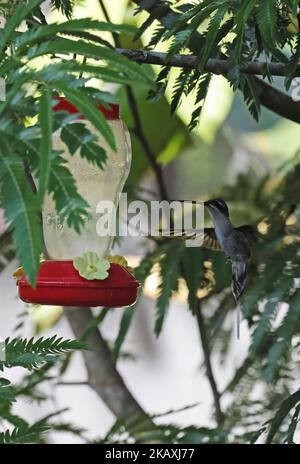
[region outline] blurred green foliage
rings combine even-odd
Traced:
[[[298,425],[300,406],[299,386],[300,294],[299,228],[300,168],[299,156],[290,156],[298,144],[296,124],[282,119],[261,107],[255,81],[241,72],[241,65],[263,56],[278,63],[289,62],[286,84],[288,89],[299,55],[299,40],[288,28],[290,14],[295,15],[297,2],[250,2],[242,1],[164,2],[164,6],[173,7],[169,25],[158,23],[153,15],[141,26],[140,14],[134,18],[141,34],[152,27],[150,44],[132,27],[84,20],[48,30],[38,0],[26,2],[27,11],[18,7],[0,41],[1,60],[0,74],[7,77],[8,100],[0,105],[0,126],[1,204],[10,223],[10,230],[0,237],[0,270],[17,254],[33,283],[36,275],[42,244],[39,222],[42,195],[47,191],[54,194],[57,210],[68,223],[79,230],[86,212],[86,206],[60,153],[52,153],[50,142],[52,131],[63,127],[63,138],[72,153],[77,147],[88,160],[105,170],[105,153],[101,150],[93,157],[94,141],[83,127],[77,129],[80,141],[65,128],[69,121],[63,113],[51,117],[51,96],[63,92],[93,123],[110,144],[114,143],[105,121],[98,118],[93,102],[115,97],[90,86],[89,79],[117,85],[117,96],[122,106],[122,116],[132,133],[133,155],[132,169],[126,187],[134,198],[152,170],[135,128],[126,86],[131,85],[144,132],[158,165],[163,167],[163,175],[170,198],[198,199],[221,196],[228,203],[234,224],[253,223],[260,233],[260,241],[255,250],[249,270],[248,286],[242,304],[242,311],[251,335],[248,353],[220,395],[223,417],[218,419],[214,405],[211,412],[215,427],[181,427],[172,423],[161,426],[158,417],[153,417],[154,425],[137,418],[128,431],[120,417],[109,432],[96,442],[114,443],[118,442],[157,440],[167,443],[247,443],[266,438],[267,442],[292,443]],[[200,301],[208,343],[204,349],[221,363],[228,358],[235,334],[233,320],[235,304],[230,292],[230,267],[222,253],[201,249],[186,249],[181,241],[147,240],[140,265],[134,271],[143,286],[148,276],[159,268],[159,283],[153,327],[157,337],[163,329],[172,296],[183,282],[187,290],[187,309],[195,315]],[[7,341],[11,357],[6,366],[20,365],[31,368],[43,365],[26,376],[20,385],[12,386],[6,378],[0,378],[0,416],[15,429],[0,434],[0,443],[43,442],[46,430],[68,430],[84,439],[83,432],[71,424],[55,424],[47,418],[31,426],[13,413],[13,404],[18,397],[24,395],[35,401],[46,400],[37,387],[51,378],[51,366],[59,353],[83,347],[79,342],[67,342],[55,339],[38,342],[32,354],[33,340]],[[165,68],[158,74],[150,66],[142,67],[119,56],[102,33],[121,34],[122,45],[128,47],[161,46],[163,37],[169,56],[187,50],[197,34],[203,53],[199,54],[199,69],[180,73]],[[212,81],[209,73],[204,72],[206,61],[223,53],[232,60],[233,68],[227,77],[235,91],[239,87],[247,106],[240,96]],[[209,91],[227,91],[227,107],[207,138],[195,127],[201,112],[205,128],[206,109],[218,113],[217,102],[209,103]],[[112,357],[116,363],[124,357],[123,344],[139,305],[138,301],[133,307],[124,310],[117,336],[110,345]],[[39,194],[30,190],[23,164],[42,181]],[[53,61],[33,71],[29,65],[31,58],[50,54]],[[71,54],[72,48],[88,62],[54,60],[53,54]],[[52,4],[70,18],[73,12],[73,2],[56,0]],[[57,360],[61,377],[70,361],[68,356]],[[25,18],[29,31],[20,33],[14,29]],[[105,310],[93,320],[95,327],[102,322],[109,310]],[[34,82],[34,91],[29,96],[22,85]],[[284,88],[280,77],[274,81],[273,86]],[[69,27],[70,36],[63,38],[63,27]],[[95,66],[94,57],[102,58],[103,65]],[[196,130],[192,133],[187,129],[187,119]],[[16,52],[13,60],[8,52],[12,46]],[[185,108],[183,99],[195,98]],[[259,122],[250,119],[246,105],[252,114]],[[130,33],[136,34],[139,42],[134,42]],[[89,31],[102,31],[100,37]],[[158,86],[151,85],[156,76]],[[150,87],[152,100],[147,99]],[[272,78],[266,68],[266,77]]]

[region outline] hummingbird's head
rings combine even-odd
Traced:
[[[210,211],[218,211],[222,214],[227,217],[229,217],[229,212],[228,207],[224,200],[220,199],[210,199],[212,200],[205,201],[204,204]]]

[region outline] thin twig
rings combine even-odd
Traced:
[[[261,104],[270,110],[283,117],[300,124],[300,102],[294,100],[286,94],[268,84],[254,75],[253,78],[258,89],[259,97]],[[132,1],[149,13],[168,29],[170,29],[176,22],[180,14],[171,9],[169,5],[159,0],[134,0]],[[199,55],[201,48],[202,37],[197,30],[192,35],[187,45],[186,45],[195,56]],[[221,59],[226,59],[226,57],[222,55]]]
[[[24,164],[24,170],[25,176],[33,193],[36,194],[37,194],[37,188],[35,182],[31,173],[30,166],[28,160],[24,159],[23,166]]]
[[[55,386],[89,386],[89,385],[88,381],[61,381],[56,383]]]
[[[132,130],[134,134],[135,134],[141,145],[150,165],[155,173],[156,179],[158,185],[160,196],[162,200],[168,200],[168,195],[164,181],[161,166],[157,163],[155,155],[144,132],[135,97],[131,88],[132,87],[126,87],[127,96],[132,115],[134,122],[134,127]]]
[[[207,376],[213,395],[216,414],[216,419],[219,427],[221,426],[224,420],[224,414],[221,408],[220,399],[221,399],[221,395],[218,390],[215,378],[212,367],[211,359],[210,355],[209,342],[207,336],[205,324],[204,319],[202,312],[201,300],[197,298],[196,307],[196,314],[203,351],[204,359],[206,370]]]
[[[103,13],[104,17],[109,24],[111,22],[110,17],[107,10],[103,0],[98,0],[100,7]],[[113,39],[115,44],[115,46],[120,47],[120,42],[118,34],[116,32],[112,32]]]
[[[161,166],[157,163],[155,155],[145,134],[145,132],[142,124],[142,120],[138,110],[137,102],[131,87],[126,85],[126,92],[129,105],[131,112],[133,118],[134,126],[131,131],[137,138],[147,158],[149,163],[153,170],[155,174],[159,190],[160,196],[162,200],[168,200],[168,196],[166,187],[164,182],[162,170]],[[107,22],[111,22],[108,12],[104,4],[103,0],[98,0],[104,16]],[[115,45],[119,50],[121,46],[119,37],[117,33],[112,33]]]

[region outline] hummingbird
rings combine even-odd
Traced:
[[[195,229],[179,231],[180,230],[169,230],[170,237],[189,239],[189,240],[202,238],[202,247],[224,252],[227,259],[231,262],[232,272],[231,286],[232,292],[238,306],[240,302],[240,298],[245,288],[247,272],[247,266],[251,256],[251,250],[257,243],[258,237],[253,226],[249,225],[245,225],[238,227],[234,227],[230,220],[228,207],[226,203],[223,199],[212,199],[204,202],[204,206],[207,208],[215,228],[205,228],[198,231]],[[196,201],[189,201],[193,204],[200,204]],[[239,326],[239,310],[238,312],[238,328]],[[185,200],[179,200],[181,203]]]
[[[251,249],[257,244],[258,238],[253,225],[245,225],[238,227],[234,227],[231,222],[229,215],[229,210],[227,205],[223,199],[212,199],[203,203],[208,209],[215,229],[204,230],[204,234],[210,235],[211,240],[215,249],[223,250],[228,260],[230,260],[232,268],[232,279],[231,288],[236,301],[238,302],[245,288],[248,262],[251,256]]]

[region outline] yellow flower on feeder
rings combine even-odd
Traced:
[[[74,267],[79,273],[82,277],[88,280],[103,280],[107,278],[109,274],[107,272],[110,267],[110,264],[108,260],[99,257],[96,253],[92,252],[86,252],[80,257],[75,258],[73,262]]]
[[[24,276],[25,274],[24,268],[21,266],[16,269],[17,270],[13,273],[13,277],[17,280],[18,280]],[[43,254],[41,254],[40,257],[40,262],[43,262],[45,260]]]
[[[109,255],[108,254],[107,259],[110,263],[115,263],[120,265],[130,272],[132,274],[134,274],[134,269],[130,266],[129,266],[128,262],[124,256],[120,255]]]
[[[13,277],[17,280],[18,280],[24,276],[25,275],[25,271],[24,271],[23,267],[18,267],[14,273],[13,272]]]

